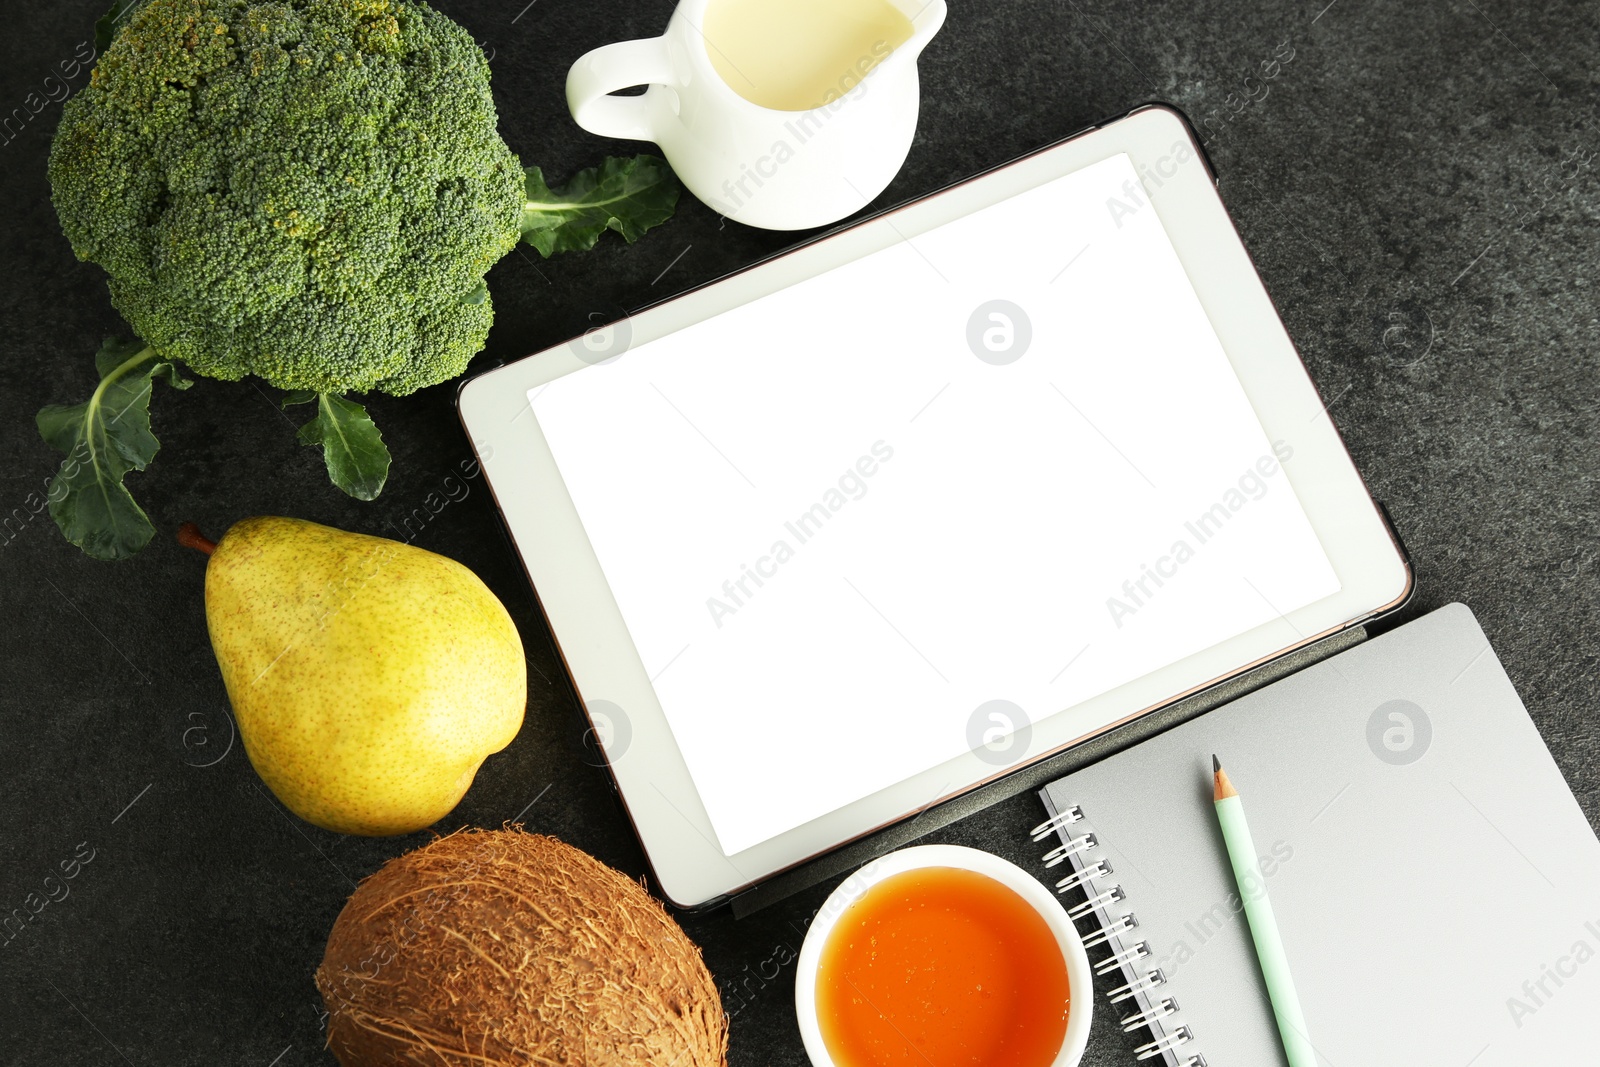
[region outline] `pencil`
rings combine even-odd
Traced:
[[[1310,1041],[1284,949],[1266,889],[1265,879],[1257,868],[1257,856],[1240,797],[1214,754],[1214,804],[1280,1034],[1289,1067],[1316,1067],[1316,1057]]]

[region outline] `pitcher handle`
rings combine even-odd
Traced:
[[[570,69],[566,83],[566,96],[571,114],[580,127],[596,135],[618,139],[655,140],[644,96],[614,97],[607,94],[638,84],[671,84],[675,79],[668,52],[666,36],[613,43],[593,50],[580,57]]]

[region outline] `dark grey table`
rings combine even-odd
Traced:
[[[1591,820],[1600,815],[1596,572],[1600,565],[1600,416],[1596,359],[1600,186],[1595,108],[1600,6],[1484,0],[1134,3],[952,0],[950,19],[921,61],[924,103],[917,144],[883,203],[913,196],[1155,98],[1186,109],[1203,132],[1236,221],[1355,458],[1415,555],[1422,609],[1461,599],[1477,611]],[[447,385],[371,407],[395,454],[394,475],[378,502],[358,504],[328,486],[317,458],[255,384],[202,381],[185,396],[158,396],[154,426],[164,445],[153,469],[129,481],[164,535],[131,563],[96,564],[65,543],[44,516],[8,530],[0,544],[0,917],[16,910],[83,841],[94,853],[62,901],[51,903],[0,949],[0,1058],[14,1064],[327,1065],[312,972],[333,919],[355,881],[426,838],[346,839],[299,823],[264,790],[235,743],[202,618],[202,561],[166,536],[186,518],[217,535],[239,516],[280,513],[377,533],[397,529],[468,455]],[[0,146],[5,385],[0,401],[0,515],[43,486],[57,460],[32,430],[39,406],[86,397],[99,338],[119,330],[99,269],[74,261],[50,207],[43,163],[60,108],[52,103]],[[466,498],[430,515],[416,542],[475,568],[512,610],[530,655],[530,706],[521,736],[488,764],[446,827],[521,818],[637,875],[643,859],[600,771],[584,763],[579,721],[544,626],[479,482]],[[484,359],[512,359],[579,331],[589,314],[634,307],[737,268],[794,240],[729,224],[687,197],[674,220],[639,244],[544,261],[512,254],[490,276],[499,316]],[[660,31],[672,6],[664,0],[448,0],[440,5],[490,49],[504,137],[523,158],[560,177],[619,148],[578,131],[562,103],[565,68],[587,48]],[[788,959],[830,883],[741,921],[724,912],[683,921],[731,995],[733,1063],[801,1064]],[[0,115],[18,106],[88,37],[105,0],[9,7],[0,45]],[[1040,816],[1035,799],[1023,795],[932,835],[1034,861],[1022,832]],[[1102,1010],[1086,1064],[1132,1062]]]

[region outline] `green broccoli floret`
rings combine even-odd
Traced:
[[[145,469],[159,448],[148,418],[153,382],[188,388],[174,362],[216,379],[239,379],[250,373],[288,391],[283,406],[316,402],[297,439],[321,447],[331,482],[357,499],[374,499],[386,481],[392,456],[363,407],[340,394],[378,389],[398,396],[456,377],[482,347],[494,316],[483,276],[520,238],[543,255],[590,248],[608,230],[631,242],[672,215],[680,188],[664,162],[651,156],[607,160],[552,188],[538,167],[524,168],[498,135],[486,59],[462,27],[415,0],[117,0],[96,28],[100,58],[87,86],[64,106],[49,165],[56,211],[76,255],[107,270],[112,301],[140,336],[130,343],[109,338],[95,359],[100,383],[86,403],[43,407],[35,420],[45,442],[67,454],[49,490],[51,515],[67,538],[98,559],[124,558],[147,543],[155,528],[123,483],[126,474]]]
[[[374,389],[398,395],[456,377],[484,343],[494,313],[481,284],[486,271],[518,241],[525,207],[524,170],[499,135],[486,58],[464,29],[414,0],[151,0],[131,15],[95,68],[88,86],[65,105],[49,164],[55,207],[76,255],[105,268],[114,305],[155,353],[222,380],[253,374],[280,388],[328,393]]]

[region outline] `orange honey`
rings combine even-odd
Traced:
[[[871,887],[841,915],[822,948],[815,987],[819,1027],[829,1053],[839,1067],[1048,1067],[1060,1050],[1065,1036],[1070,991],[1064,957],[1052,931],[1035,909],[1012,889],[985,875],[957,868],[935,867],[900,872]]]

